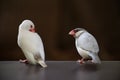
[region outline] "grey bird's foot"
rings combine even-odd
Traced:
[[[83,57],[81,60],[77,60],[77,62],[81,63],[79,64],[84,64],[85,62]]]

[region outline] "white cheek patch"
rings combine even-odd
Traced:
[[[85,31],[79,31],[77,32],[76,32],[75,36],[78,37]]]

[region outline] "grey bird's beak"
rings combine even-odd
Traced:
[[[70,34],[68,35],[75,36],[75,34],[74,30],[72,30],[68,33]]]

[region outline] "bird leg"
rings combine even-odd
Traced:
[[[84,58],[81,58],[83,59],[76,61],[79,62],[81,64],[85,63],[84,60]]]
[[[27,59],[24,60],[20,59],[19,61],[22,63],[28,63]]]
[[[87,62],[94,63],[91,57],[87,59]]]
[[[94,63],[93,60],[88,60],[88,62],[93,63]]]

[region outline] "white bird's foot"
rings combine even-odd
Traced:
[[[81,63],[79,64],[84,64],[85,62],[83,57],[81,60],[77,60],[77,62]]]
[[[19,61],[22,63],[28,63],[27,59],[24,60],[20,59]]]

